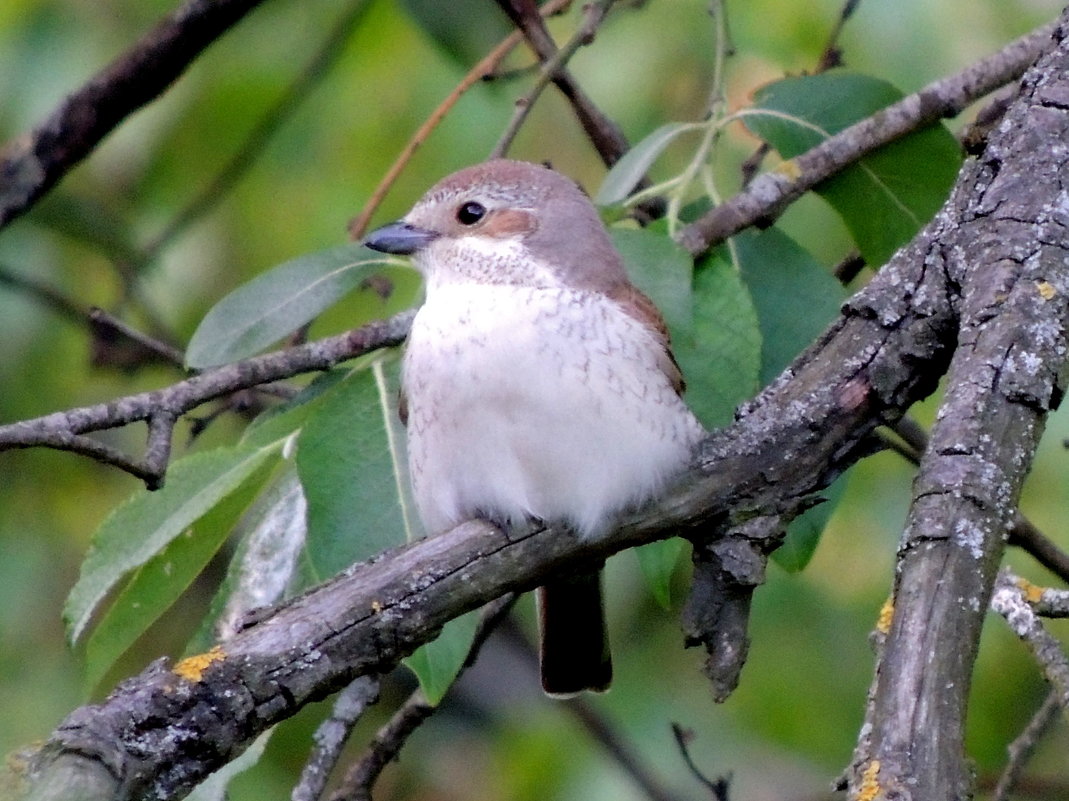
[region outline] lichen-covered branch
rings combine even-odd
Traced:
[[[1063,145],[1069,135],[1069,43],[1059,27],[1056,47],[1025,75],[1021,91],[981,157],[965,167],[949,203],[929,228],[936,234],[920,257],[927,271],[946,276],[946,296],[914,298],[914,304],[950,305],[960,310],[955,354],[949,372],[945,397],[915,480],[913,501],[899,551],[892,625],[880,654],[863,736],[855,756],[852,789],[860,797],[862,783],[874,780],[887,797],[963,799],[971,796],[971,778],[962,745],[972,667],[981,627],[1003,551],[1006,532],[1015,520],[1018,496],[1048,413],[1062,398],[1069,320],[1069,198],[1062,180],[1069,157]]]

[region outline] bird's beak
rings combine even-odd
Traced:
[[[369,234],[364,243],[369,248],[386,253],[402,255],[410,255],[422,249],[438,237],[438,233],[417,227],[403,221],[398,221],[379,228]]]

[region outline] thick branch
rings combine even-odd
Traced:
[[[0,228],[28,209],[33,202],[57,182],[127,116],[154,99],[167,89],[206,48],[259,4],[262,0],[185,0],[176,11],[161,21],[132,47],[62,102],[42,124],[28,134],[11,141],[0,152]]]
[[[969,798],[971,779],[962,744],[972,666],[984,616],[1004,547],[1005,532],[1015,519],[1017,499],[1048,413],[1061,399],[1069,320],[1069,273],[1066,268],[1069,239],[1062,177],[1069,157],[1062,146],[1069,136],[1069,43],[1059,28],[1056,49],[1026,75],[1021,91],[982,157],[964,170],[951,201],[953,211],[939,214],[941,246],[927,255],[928,270],[946,273],[950,287],[960,287],[961,296],[931,300],[961,305],[958,345],[949,373],[946,395],[914,485],[914,497],[900,549],[893,622],[880,657],[865,728],[855,759],[854,792],[874,776],[887,798],[902,793],[915,798]]]

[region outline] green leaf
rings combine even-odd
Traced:
[[[199,369],[231,362],[254,354],[309,322],[325,309],[376,274],[384,272],[387,265],[398,263],[361,245],[349,244],[302,256],[271,269],[227,295],[209,311],[192,336],[186,354],[187,366]]]
[[[684,541],[678,537],[646,544],[633,549],[649,588],[655,599],[666,610],[671,608],[672,602],[671,592],[672,580],[681,552],[684,548]]]
[[[841,476],[822,493],[824,498],[823,502],[805,511],[791,522],[788,528],[785,540],[771,555],[774,561],[789,572],[798,572],[805,568],[813,556],[825,528],[845,492],[846,486],[846,476]]]
[[[735,267],[729,262],[722,248],[712,252],[698,263],[694,279],[693,320],[690,326],[672,329],[674,351],[688,384],[687,402],[706,427],[722,426],[732,422],[735,407],[757,391],[761,360],[761,336],[756,312],[748,291]]]
[[[69,595],[64,608],[64,615],[70,639],[75,642],[84,631],[94,610],[107,593],[130,571],[143,565],[162,551],[216,504],[239,487],[270,457],[280,450],[283,443],[279,440],[264,446],[223,448],[192,455],[174,462],[168,472],[166,485],[156,492],[143,491],[113,510],[98,529],[82,566],[80,577]]]
[[[648,229],[613,228],[609,230],[611,239],[624,260],[626,270],[634,283],[653,300],[670,326],[685,327],[691,324],[693,314],[692,297],[693,261],[690,255],[665,234]]]
[[[424,694],[431,705],[438,705],[457,676],[469,652],[477,629],[479,617],[478,611],[473,611],[446,623],[437,639],[422,646],[402,662],[417,676]]]
[[[676,122],[662,125],[631,148],[612,168],[605,177],[594,199],[594,203],[599,206],[607,206],[622,203],[631,193],[668,146],[681,134],[702,128],[701,124]]]
[[[961,148],[951,133],[941,124],[935,124],[883,146],[814,189],[841,215],[866,261],[874,267],[882,264],[935,214],[948,195],[961,164]],[[768,85],[755,93],[755,109],[769,111],[773,114],[745,114],[745,124],[756,134],[773,145],[785,159],[794,158],[839,131],[900,99],[903,94],[889,83],[867,76],[836,71],[816,75],[787,78]]]
[[[772,227],[762,231],[749,230],[733,238],[734,250],[742,277],[749,289],[760,325],[762,340],[760,384],[765,385],[773,379],[836,318],[846,293],[840,283],[805,250],[779,229]]]
[[[191,527],[174,539],[159,553],[139,569],[118,595],[94,628],[86,643],[86,688],[91,690],[97,686],[114,663],[174,602],[187,588],[225,541],[230,532],[227,527],[196,533]]]
[[[306,420],[298,439],[296,464],[308,503],[308,536],[306,554],[314,580],[321,580],[386,548],[405,542],[411,535],[404,511],[409,486],[404,464],[403,437],[396,414],[396,390],[387,384],[395,384],[399,361],[395,355],[375,361],[379,368],[357,369],[326,394]]]

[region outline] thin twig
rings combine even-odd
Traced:
[[[194,222],[204,216],[228,194],[260,156],[271,139],[327,74],[344,51],[345,46],[369,5],[368,0],[353,0],[308,63],[277,101],[260,119],[231,159],[187,206],[181,210],[161,232],[144,247],[141,256],[144,261],[152,261],[162,248]]]
[[[1027,599],[1019,578],[1005,568],[999,573],[990,605],[992,609],[1004,618],[1012,631],[1026,643],[1051,686],[1058,703],[1063,710],[1069,711],[1069,662],[1058,640],[1048,632]]]
[[[644,765],[641,758],[614,729],[609,720],[581,696],[561,703],[562,707],[572,714],[590,735],[634,782],[651,801],[678,801],[678,797],[668,788],[662,785],[653,772]],[[539,657],[537,650],[528,637],[511,619],[502,633],[506,635],[510,646],[530,667],[532,675],[537,674]]]
[[[523,39],[521,31],[514,31],[506,37],[469,71],[451,92],[415,132],[373,192],[362,210],[350,223],[348,228],[351,239],[360,239],[367,230],[370,220],[397,179],[418,149],[466,91],[493,73],[501,62]],[[570,4],[573,0],[551,0],[539,9],[546,17],[558,13]]]
[[[693,736],[693,732],[673,722],[671,728],[681,754],[689,771],[709,792],[714,801],[728,801],[728,794],[730,782],[730,776],[722,776],[712,780],[705,776],[693,760],[689,750],[689,743]]]
[[[88,312],[88,318],[92,329],[97,336],[101,336],[107,333],[119,335],[148,352],[153,354],[165,361],[184,369],[184,354],[180,349],[168,343],[138,330],[104,310],[97,307],[91,307]]]
[[[814,74],[820,74],[843,64],[842,55],[838,42],[846,23],[856,10],[861,0],[846,0],[829,35],[820,57],[814,70]],[[771,149],[771,145],[767,142],[762,142],[748,158],[741,164],[742,188],[746,188],[757,175],[761,164]]]
[[[1007,746],[1008,762],[996,786],[993,796],[994,801],[1009,801],[1011,793],[1015,788],[1025,768],[1041,738],[1045,735],[1054,721],[1061,706],[1056,692],[1051,691],[1022,732]]]
[[[229,394],[303,373],[328,369],[336,364],[375,350],[400,344],[407,334],[415,311],[409,310],[382,321],[377,321],[345,333],[303,345],[255,357],[206,371],[165,388],[132,395],[110,402],[79,408],[0,426],[0,450],[35,447],[48,447],[76,452],[118,467],[150,483],[161,479],[163,474],[83,435],[87,432],[121,427],[132,422],[154,420],[159,427],[150,443],[148,457],[159,459],[165,424],[171,426],[179,417],[206,402]]]
[[[702,254],[728,237],[758,222],[769,223],[775,220],[791,203],[817,184],[880,147],[906,134],[961,112],[969,104],[1022,75],[1049,43],[1056,23],[1049,23],[1014,41],[998,52],[973,64],[956,74],[939,80],[889,106],[882,111],[843,130],[791,161],[791,169],[779,169],[761,174],[743,191],[682,229],[676,238],[680,245],[694,255]]]
[[[641,789],[645,796],[653,801],[680,801],[680,797],[662,784],[646,766],[624,738],[612,727],[606,717],[600,713],[584,697],[578,697],[564,703],[566,708],[579,720],[584,727]]]
[[[73,300],[67,297],[55,287],[0,265],[0,284],[19,290],[61,316],[78,324],[83,324],[87,316],[87,309]]]
[[[535,103],[548,84],[557,77],[560,71],[580,48],[592,41],[601,22],[615,0],[599,0],[595,3],[591,3],[584,8],[584,18],[572,38],[549,58],[543,61],[538,79],[525,96],[517,101],[514,113],[508,125],[490,154],[490,158],[500,158],[505,155]]]
[[[630,146],[619,127],[599,109],[585,93],[566,69],[559,69],[551,79],[571,105],[585,133],[606,166],[610,167],[626,153]],[[555,56],[557,48],[532,0],[496,0],[497,3],[524,35],[541,62],[550,61]]]
[[[0,228],[22,214],[128,116],[163,93],[206,48],[259,4],[263,0],[187,0],[126,51],[77,90],[66,97],[47,119],[30,133],[11,140],[0,151]]]
[[[846,0],[840,12],[835,25],[830,34],[815,71],[818,74],[842,65],[842,53],[838,45],[839,39],[845,26],[860,4],[861,0]]]
[[[421,689],[417,688],[372,740],[363,756],[348,772],[340,787],[330,797],[330,801],[370,801],[372,788],[386,765],[396,757],[413,732],[436,711],[437,707],[429,703]],[[518,596],[512,592],[488,604],[481,615],[479,624],[465,660],[458,673],[458,677],[473,664],[486,640],[515,604]]]
[[[317,801],[322,796],[329,778],[354,727],[369,706],[377,702],[379,694],[379,680],[377,676],[361,676],[356,679],[337,696],[330,717],[320,725],[313,736],[315,745],[291,794],[291,801]]]

